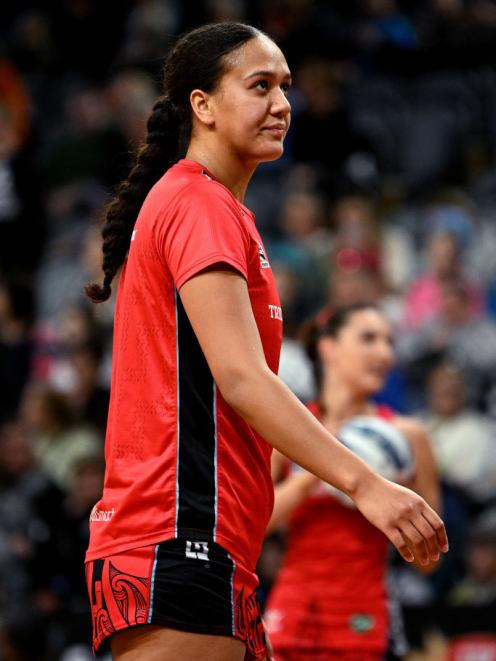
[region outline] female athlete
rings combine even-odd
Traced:
[[[106,439],[106,471],[103,496],[92,511],[86,571],[93,616],[95,650],[109,637],[116,661],[230,661],[264,659],[267,653],[255,590],[257,583],[254,569],[274,499],[269,463],[272,447],[352,496],[358,508],[394,542],[406,559],[426,561],[448,548],[443,523],[431,508],[413,492],[385,481],[339,444],[276,376],[282,332],[282,314],[269,262],[251,212],[242,204],[246,188],[257,164],[280,157],[291,117],[287,94],[292,79],[284,56],[271,39],[252,27],[232,22],[199,27],[180,38],[165,62],[163,91],[148,121],[148,134],[134,166],[109,206],[103,230],[103,286],[90,284],[86,292],[95,302],[109,298],[113,278],[122,267],[116,303],[112,384]]]
[[[293,472],[276,487],[275,506],[269,529],[289,520],[286,556],[267,603],[266,622],[277,661],[378,661],[397,658],[402,646],[401,622],[393,609],[388,610],[388,592],[386,582],[388,539],[355,509],[350,508],[328,490],[311,473]],[[372,416],[384,419],[402,433],[412,452],[414,472],[409,481],[411,487],[425,498],[435,510],[439,507],[438,483],[434,460],[423,426],[415,420],[397,415],[390,408],[372,403],[370,397],[380,390],[393,361],[390,326],[382,313],[373,306],[357,304],[337,310],[326,323],[310,335],[309,352],[316,363],[320,386],[319,401],[309,407],[329,431],[336,433],[346,421],[357,416]],[[273,470],[276,480],[289,461],[279,453],[273,453]],[[381,433],[381,426],[371,427],[371,434]],[[365,442],[374,443],[373,437],[367,437]]]

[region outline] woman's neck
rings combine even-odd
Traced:
[[[323,417],[326,422],[326,426],[331,426],[337,428],[346,420],[357,415],[372,414],[375,407],[370,402],[367,396],[357,392],[353,392],[349,385],[337,378],[333,378],[329,375],[325,375],[321,390],[320,403],[323,413]]]
[[[215,179],[221,183],[230,190],[233,195],[239,202],[243,203],[247,187],[257,164],[248,165],[240,160],[230,151],[217,144],[213,145],[192,142],[187,151],[185,158],[198,162],[211,172]]]

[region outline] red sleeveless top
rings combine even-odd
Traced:
[[[359,511],[343,505],[324,488],[308,498],[294,511],[289,523],[286,556],[268,600],[265,622],[275,651],[279,648],[299,649],[308,652],[328,649],[339,650],[351,650],[382,653],[386,650],[388,637],[387,593],[385,575],[389,541],[381,532],[366,520]],[[387,420],[392,420],[396,414],[386,406],[377,406],[376,415]],[[308,407],[316,416],[320,417],[319,405],[313,404]]]

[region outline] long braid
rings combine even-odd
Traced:
[[[157,100],[147,123],[147,135],[144,145],[137,151],[135,162],[128,177],[118,186],[115,196],[107,207],[105,222],[102,230],[103,244],[103,285],[92,283],[85,287],[86,295],[95,303],[106,301],[111,296],[111,285],[114,277],[126,259],[135,223],[142,204],[151,188],[175,161],[191,133],[191,108],[189,99],[191,91],[200,88],[209,93],[215,89],[225,70],[225,57],[245,43],[261,34],[256,28],[239,23],[227,22],[202,26],[186,34],[178,41],[166,60],[164,68],[164,95]]]
[[[87,295],[95,302],[103,302],[111,296],[111,282],[126,258],[136,218],[144,200],[150,189],[177,158],[179,144],[180,118],[168,97],[164,95],[157,99],[147,123],[147,134],[145,143],[137,153],[135,163],[128,176],[119,186],[115,196],[107,208],[106,221],[102,229],[103,245],[103,270],[105,275],[102,287],[95,283],[88,285],[85,289]]]

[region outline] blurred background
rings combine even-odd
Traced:
[[[312,373],[297,335],[302,321],[324,309],[367,299],[380,305],[395,328],[397,363],[380,399],[402,412],[419,416],[427,423],[443,486],[444,511],[452,549],[437,572],[427,578],[396,562],[396,575],[413,661],[443,659],[496,660],[496,603],[496,3],[489,0],[113,0],[54,0],[49,4],[19,0],[0,5],[0,658],[4,661],[85,661],[89,658],[90,623],[82,568],[88,533],[87,518],[102,489],[102,452],[109,392],[113,303],[92,307],[81,293],[87,280],[101,280],[100,219],[113,187],[126,173],[130,155],[143,138],[146,120],[159,89],[161,62],[178,33],[202,23],[226,18],[250,22],[266,31],[283,49],[294,75],[292,125],[282,160],[258,168],[245,203],[255,212],[276,275],[286,319],[281,375],[304,402],[314,397]],[[260,561],[260,599],[265,600],[284,553],[283,533],[268,539]]]

